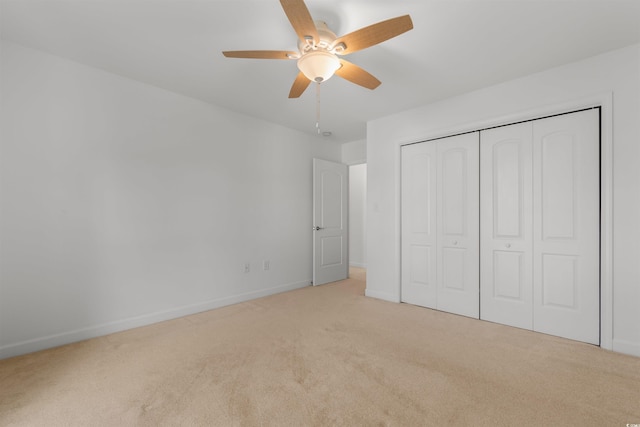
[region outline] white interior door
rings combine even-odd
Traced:
[[[436,245],[437,234],[436,229],[437,216],[436,211],[437,178],[436,171],[436,143],[425,142],[401,147],[401,154],[401,269],[401,301],[430,308],[437,308],[436,263],[437,250]]]
[[[348,278],[348,169],[346,165],[319,159],[313,159],[313,284],[318,285]]]
[[[534,200],[533,223],[533,263],[534,279],[533,330],[599,345],[599,283],[599,199],[599,117],[596,109],[534,121],[533,128],[533,192]]]
[[[476,318],[479,316],[479,133],[475,132],[437,140],[437,309]]]
[[[492,129],[481,132],[480,153],[480,199],[481,271],[480,318],[486,320],[527,329],[533,329],[532,298],[533,275],[532,256],[533,247],[532,232],[532,122],[518,124]]]

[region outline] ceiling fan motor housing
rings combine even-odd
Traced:
[[[333,45],[337,37],[335,33],[328,28],[326,22],[322,21],[314,21],[315,26],[318,34],[318,40],[317,45],[314,41],[312,36],[305,36],[305,40],[299,40],[298,45],[301,55],[312,50],[323,49],[328,51],[332,51],[334,46]]]
[[[331,77],[341,66],[340,61],[336,55],[340,51],[344,50],[344,46],[341,42],[338,46],[334,46],[337,37],[334,32],[329,29],[325,22],[321,21],[315,21],[315,25],[318,33],[318,41],[316,44],[313,37],[309,36],[304,39],[299,41],[298,45],[301,55],[297,62],[297,66],[308,79],[319,83],[324,81]]]

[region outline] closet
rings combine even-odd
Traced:
[[[595,344],[599,344],[600,264],[599,109],[592,109],[504,126],[402,147],[401,236],[401,301]]]

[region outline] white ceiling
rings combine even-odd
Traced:
[[[382,80],[381,86],[372,92],[335,77],[321,85],[321,128],[334,134],[328,140],[346,142],[366,138],[366,121],[483,87],[640,42],[640,1],[534,0],[400,1],[378,0],[306,0],[313,19],[326,21],[336,34],[341,35],[388,18],[410,13],[414,23],[414,29],[393,39],[345,57]],[[256,117],[311,134],[316,132],[316,90],[312,84],[299,99],[288,99],[288,92],[298,71],[295,61],[232,59],[223,57],[222,50],[296,50],[296,36],[277,0],[0,0],[0,34],[3,38]]]

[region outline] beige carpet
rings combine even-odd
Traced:
[[[364,274],[355,270],[355,278],[329,285],[310,287],[150,326],[16,358],[0,361],[0,425],[42,426],[171,426],[186,425],[259,426],[389,425],[402,426],[620,426],[640,422],[640,358],[617,354],[584,344],[403,304],[395,304],[364,297]]]

